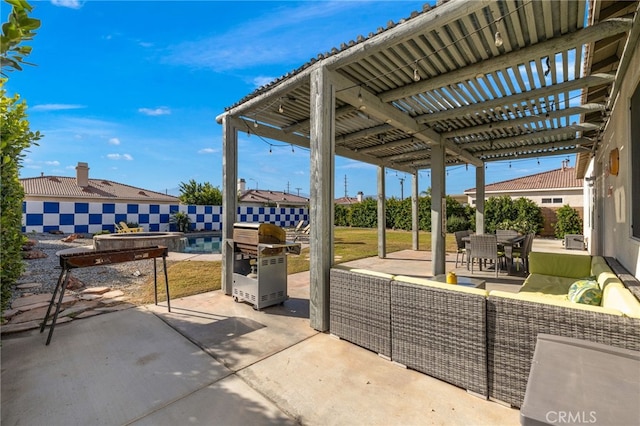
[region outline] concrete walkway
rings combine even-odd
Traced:
[[[353,344],[316,331],[309,326],[309,272],[289,276],[288,287],[289,298],[284,304],[256,311],[248,304],[235,302],[218,291],[172,300],[172,312],[168,313],[164,305],[139,307],[57,325],[51,344],[45,347],[46,335],[35,330],[11,335],[2,340],[2,359],[1,420],[3,425],[104,425],[123,424],[176,425],[264,425],[279,424],[332,425],[519,425],[519,411],[470,395],[464,390],[395,364]],[[430,271],[430,263],[421,258],[417,261],[421,270]],[[396,253],[399,261],[411,251]]]

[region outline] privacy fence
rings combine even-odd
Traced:
[[[95,233],[106,230],[115,233],[115,224],[120,222],[137,223],[147,231],[173,231],[177,230],[170,220],[172,214],[179,211],[187,213],[191,220],[192,230],[220,231],[222,227],[222,206],[216,206],[114,203],[24,201],[23,206],[23,232],[46,232],[57,230],[67,233]],[[301,220],[308,221],[308,208],[251,207],[242,206],[238,207],[237,218],[238,222],[268,222],[283,227],[291,227],[297,225]]]

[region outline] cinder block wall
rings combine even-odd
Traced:
[[[48,232],[56,229],[66,233],[94,233],[106,230],[115,233],[115,224],[120,222],[137,223],[147,231],[176,231],[175,226],[169,223],[172,213],[179,211],[187,213],[190,217],[193,230],[220,231],[222,226],[221,217],[222,206],[112,203],[25,201],[23,205],[23,232]],[[238,208],[238,222],[268,222],[283,227],[293,227],[301,220],[308,221],[308,208],[249,207],[242,206]]]

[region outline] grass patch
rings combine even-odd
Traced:
[[[221,289],[221,261],[184,261],[172,263],[168,268],[169,284],[172,299]],[[341,263],[377,255],[377,229],[347,228],[335,228],[334,254],[336,258],[336,263]],[[412,248],[412,233],[407,231],[386,230],[386,248],[388,253]],[[288,274],[309,271],[309,248],[305,248],[300,255],[289,255],[287,259],[287,268]],[[138,295],[133,298],[133,302],[143,304],[153,303],[154,299],[153,290],[153,278],[151,278]],[[427,232],[419,232],[419,245],[421,251],[431,251],[431,234]],[[164,283],[164,277],[159,270],[158,285],[158,300],[165,300]],[[456,252],[455,236],[448,234],[446,240],[446,252]]]
[[[221,270],[222,266],[220,261],[184,261],[180,262],[172,262],[167,268],[170,295],[172,299],[198,294],[210,291],[219,290],[221,287]],[[148,304],[154,302],[154,286],[153,275],[140,290],[139,294],[133,296],[132,302],[139,304]],[[158,300],[162,301],[166,300],[164,277],[163,271],[159,267],[158,274]]]

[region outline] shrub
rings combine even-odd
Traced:
[[[450,216],[447,220],[447,232],[452,233],[465,230],[470,229],[469,222],[466,218],[458,216]]]
[[[344,226],[342,227],[350,226],[350,208],[344,205],[336,204],[334,207],[334,218],[335,226]]]
[[[377,201],[369,198],[351,206],[351,226],[355,227],[374,228],[377,226]]]
[[[565,205],[556,211],[557,222],[554,226],[555,230],[555,236],[560,239],[564,238],[565,234],[583,234],[583,223],[577,211],[568,205]]]
[[[188,232],[191,228],[191,220],[187,213],[180,211],[176,211],[171,214],[170,220],[170,224],[175,225],[179,232]]]

